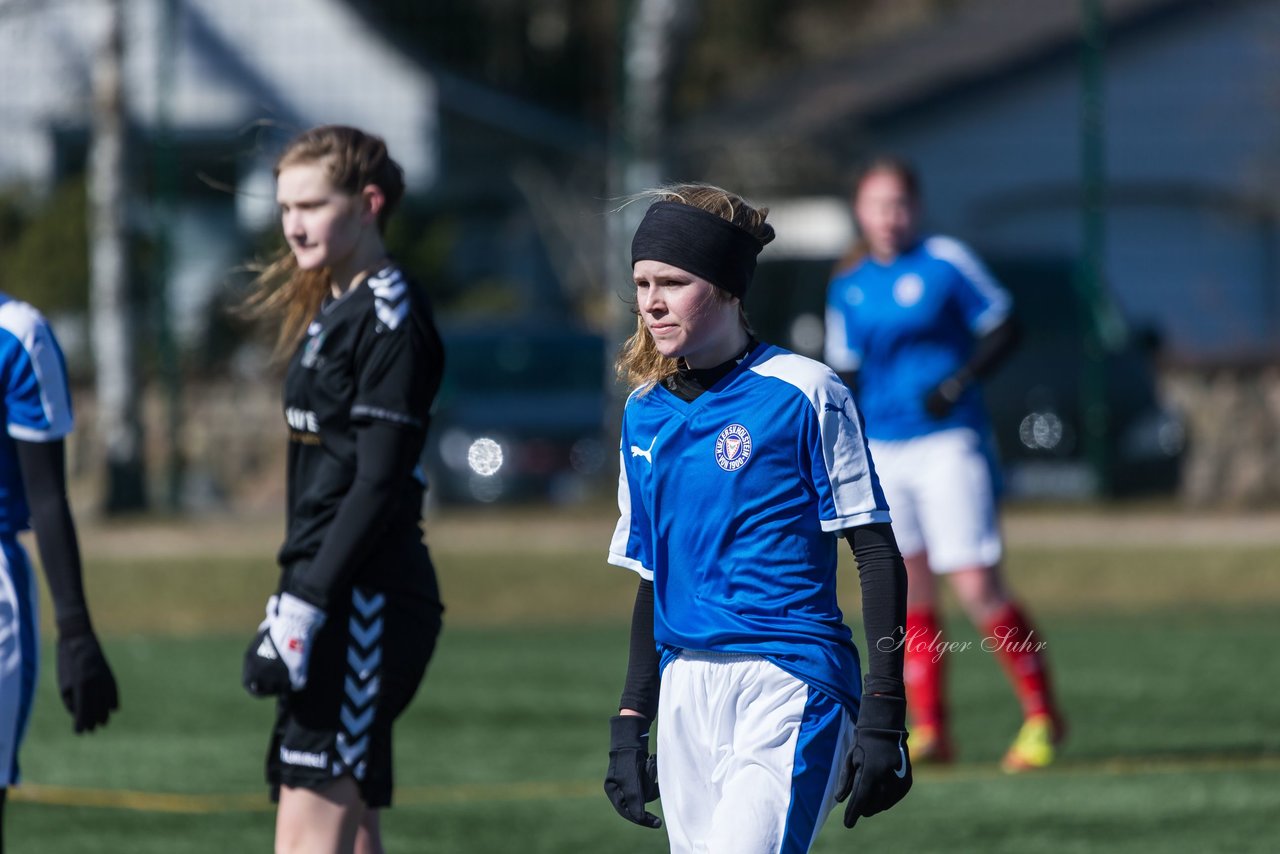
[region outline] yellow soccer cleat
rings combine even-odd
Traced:
[[[1065,728],[1059,720],[1048,714],[1038,714],[1030,717],[1025,720],[1015,739],[1002,760],[1001,766],[1004,771],[1010,773],[1017,773],[1044,768],[1051,764],[1054,760],[1057,745],[1061,743],[1065,734]]]

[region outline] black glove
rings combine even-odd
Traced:
[[[73,718],[74,732],[79,733],[90,731],[107,723],[110,713],[118,709],[118,691],[117,684],[87,617],[82,617],[59,623],[59,635],[57,645],[57,675],[59,689],[64,705]]]
[[[287,693],[290,686],[289,670],[281,658],[271,636],[271,624],[277,613],[279,597],[273,594],[266,604],[266,617],[260,624],[256,634],[245,652],[242,673],[242,683],[250,695],[258,697],[272,696]]]
[[[970,379],[967,372],[959,371],[940,382],[927,393],[924,400],[924,406],[929,415],[936,419],[942,419],[950,413],[970,383]]]
[[[270,636],[269,629],[261,629],[255,636],[245,653],[242,674],[242,683],[250,695],[258,697],[274,696],[287,693],[290,686],[289,673],[286,665],[282,662]]]
[[[906,746],[905,716],[906,702],[904,698],[885,695],[863,695],[854,744],[848,756],[844,782],[837,794],[837,801],[849,800],[844,815],[844,826],[852,828],[860,817],[869,816],[890,808],[903,798],[911,788],[912,778],[909,756]]]
[[[650,723],[648,719],[640,716],[619,716],[610,718],[610,737],[609,766],[604,788],[615,809],[621,816],[634,823],[648,828],[660,828],[663,822],[658,816],[645,810],[645,804],[658,798],[657,758],[648,754],[647,745]]]

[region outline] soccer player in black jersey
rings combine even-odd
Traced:
[[[278,556],[281,572],[278,590],[244,659],[244,685],[253,696],[278,696],[278,713],[267,756],[267,778],[277,799],[276,852],[381,852],[379,811],[392,800],[392,725],[420,684],[440,630],[442,612],[434,569],[420,531],[424,478],[418,464],[445,357],[425,293],[387,258],[381,233],[404,190],[403,176],[381,139],[351,127],[325,126],[306,131],[288,145],[276,165],[277,198],[289,251],[261,273],[249,310],[279,320],[278,354],[291,353],[284,386],[284,415],[288,431],[286,537]]]

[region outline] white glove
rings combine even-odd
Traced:
[[[278,609],[279,596],[273,593],[269,598],[266,604],[264,620],[259,625],[257,631],[260,632],[267,631]]]
[[[274,596],[268,601],[267,618],[261,628],[265,628],[281,660],[288,669],[290,683],[295,692],[305,687],[308,677],[308,666],[314,638],[327,618],[321,609],[289,593],[281,593],[278,598]],[[272,615],[273,604],[276,611]]]

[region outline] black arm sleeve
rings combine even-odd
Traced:
[[[629,658],[626,679],[618,708],[635,710],[651,721],[657,716],[659,688],[659,658],[654,637],[654,589],[652,581],[641,580],[637,592],[633,613]]]
[[[53,603],[59,634],[82,634],[90,630],[89,615],[83,587],[81,559],[77,536],[66,494],[65,441],[60,439],[49,442],[15,441],[16,449],[40,556]]]
[[[971,379],[981,379],[988,375],[1007,359],[1016,348],[1020,340],[1021,330],[1016,318],[1011,314],[1002,322],[977,339],[972,353],[962,370]]]
[[[356,440],[356,469],[354,480],[327,529],[315,558],[295,571],[288,582],[288,591],[322,608],[327,607],[329,595],[348,579],[363,558],[368,555],[391,515],[390,511],[403,494],[404,479],[411,476],[422,446],[422,432],[417,429],[376,420],[358,425]]]
[[[844,534],[857,560],[862,598],[863,619],[867,645],[867,672],[864,689],[867,693],[903,696],[903,649],[905,634],[907,580],[905,567],[891,527],[888,523],[875,523],[847,530]]]

